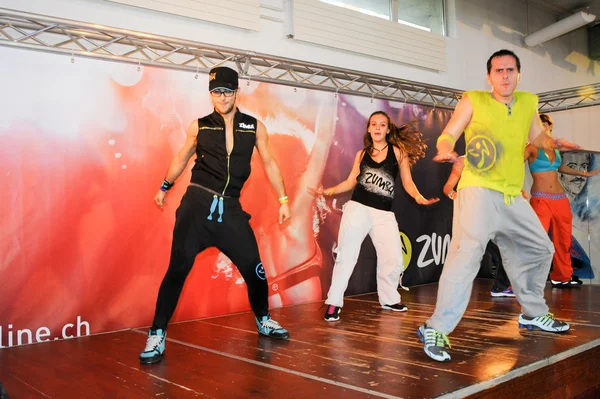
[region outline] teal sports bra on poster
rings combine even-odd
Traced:
[[[551,163],[546,154],[542,149],[538,149],[538,154],[534,162],[530,163],[529,168],[530,166],[530,172],[534,173],[534,172],[557,171],[561,164],[562,160],[560,154],[558,150],[554,150],[556,155],[555,161]]]

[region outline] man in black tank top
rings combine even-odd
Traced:
[[[279,222],[283,223],[291,217],[282,175],[270,149],[268,134],[264,125],[254,117],[240,112],[235,106],[238,89],[238,73],[228,67],[216,67],[209,72],[209,89],[214,107],[214,112],[191,123],[184,146],[171,162],[164,181],[154,199],[159,208],[164,205],[166,193],[181,174],[193,155],[197,155],[192,172],[191,182],[177,211],[169,267],[160,287],[153,323],[148,335],[146,346],[140,355],[140,361],[144,364],[156,363],[162,359],[165,347],[167,325],[175,310],[182,288],[198,254],[206,248],[214,246],[231,259],[246,282],[250,304],[255,315],[258,332],[263,335],[280,339],[289,339],[289,333],[270,317],[268,309],[268,286],[264,268],[261,262],[255,236],[248,222],[250,217],[242,208],[239,201],[240,192],[250,173],[250,161],[255,146],[280,201]]]

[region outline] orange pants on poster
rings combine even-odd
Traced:
[[[572,214],[569,201],[565,193],[550,193],[532,192],[532,197],[530,203],[532,207],[538,216],[545,230],[550,233],[555,250],[550,277],[551,280],[558,282],[570,281],[573,273],[573,271],[570,254],[570,249],[572,241]]]

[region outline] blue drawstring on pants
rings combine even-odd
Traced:
[[[223,198],[222,196],[220,197],[214,194],[210,209],[210,213],[207,218],[209,220],[213,220],[213,214],[217,208],[217,204],[218,206],[218,210],[219,216],[217,221],[220,223],[223,221],[223,215],[224,211]]]
[[[218,222],[221,223],[223,219],[223,197],[220,197],[219,200],[218,207],[219,215]]]

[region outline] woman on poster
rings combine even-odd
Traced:
[[[343,301],[343,296],[357,261],[362,243],[367,234],[371,237],[377,254],[377,283],[379,300],[383,309],[395,311],[406,311],[407,307],[401,303],[401,298],[397,289],[403,269],[402,246],[395,214],[391,211],[396,179],[399,173],[404,188],[408,194],[412,196],[419,205],[430,205],[439,201],[439,198],[427,199],[420,194],[412,179],[411,166],[424,157],[426,146],[422,135],[409,123],[398,128],[384,111],[376,111],[369,117],[363,141],[365,147],[358,151],[351,171],[347,179],[335,186],[329,188],[309,189],[315,195],[331,196],[354,190],[351,200],[345,204],[338,237],[337,255],[330,288],[325,304],[328,305],[324,317],[326,321],[338,321]]]
[[[599,275],[598,270],[593,271],[591,259],[598,258],[600,244],[598,222],[600,215],[600,205],[598,185],[586,176],[591,176],[587,173],[598,168],[598,155],[591,152],[563,152],[562,157],[562,163],[570,168],[584,172],[583,176],[559,173],[559,180],[564,188],[570,203],[573,216],[572,226],[573,230],[571,247],[570,251],[573,268],[579,278],[594,280],[595,276]]]

